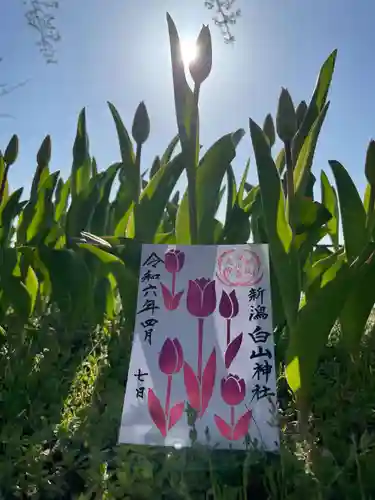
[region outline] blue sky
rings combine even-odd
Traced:
[[[37,37],[25,23],[22,0],[5,0],[2,5],[2,28],[0,32],[0,44],[4,61],[0,64],[2,82],[13,83],[28,79],[28,84],[0,100],[0,113],[11,113],[13,118],[0,118],[0,146],[5,147],[13,132],[20,136],[20,159],[11,170],[12,188],[30,184],[35,166],[35,155],[44,136],[49,133],[53,141],[52,170],[60,170],[66,179],[73,159],[71,152],[78,113],[84,105],[87,109],[91,149],[102,169],[120,158],[114,126],[106,104],[107,99],[112,101],[120,112],[126,125],[131,128],[134,111],[141,100],[145,101],[151,120],[151,136],[145,148],[143,168],[149,168],[155,154],[162,152],[176,131],[167,30],[165,15],[168,10],[176,22],[182,39],[194,39],[202,24],[210,22],[210,13],[203,5],[203,0],[61,0],[56,22],[62,35],[62,41],[57,47],[58,65],[46,65],[35,44]],[[275,114],[279,92],[282,86],[287,87],[296,103],[301,99],[309,100],[321,63],[335,47],[339,52],[331,95],[331,105],[318,148],[314,171],[329,170],[327,159],[340,160],[349,169],[362,193],[365,184],[363,170],[366,147],[370,138],[375,137],[375,65],[373,53],[375,34],[373,27],[375,4],[369,1],[338,0],[236,0],[243,14],[235,28],[236,42],[233,46],[225,45],[217,28],[212,26],[214,54],[213,70],[201,93],[201,142],[206,148],[220,136],[243,126],[247,131],[249,116],[261,123],[268,112]],[[236,175],[240,175],[251,152],[250,138],[248,133],[239,148],[234,164]],[[253,160],[250,179],[254,181],[255,165]]]

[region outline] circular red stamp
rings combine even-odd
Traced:
[[[249,249],[230,249],[225,251],[218,257],[216,274],[218,279],[225,285],[230,286],[252,286],[260,282],[263,276],[263,272],[260,257],[254,252]]]

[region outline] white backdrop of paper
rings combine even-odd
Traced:
[[[268,245],[249,244],[234,246],[189,246],[143,245],[142,252],[135,329],[118,443],[181,447],[191,446],[191,430],[186,411],[189,406],[194,408],[197,417],[194,425],[197,439],[200,443],[224,449],[234,448],[243,449],[256,440],[261,448],[275,451],[279,446],[279,431],[275,422],[276,388],[268,252]]]

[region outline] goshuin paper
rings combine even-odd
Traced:
[[[194,408],[196,417],[195,428],[198,442],[221,448],[246,448],[257,439],[258,446],[270,451],[279,447],[279,431],[275,423],[276,389],[268,252],[268,245],[248,245],[234,246],[189,246],[143,245],[142,252],[135,329],[118,443],[182,447],[191,446],[187,409]]]

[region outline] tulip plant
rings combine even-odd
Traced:
[[[212,391],[209,379],[216,370],[216,349],[204,360],[205,319],[218,307],[227,341],[225,364],[229,374],[221,383],[221,397],[228,407],[228,414],[214,416],[219,431],[231,440],[244,435],[252,414],[236,415],[236,406],[245,398],[244,384],[229,369],[241,345],[243,332],[232,332],[232,320],[239,313],[235,290],[216,298],[213,280],[200,276],[183,285],[180,280],[185,258],[179,244],[219,244],[267,243],[270,249],[273,318],[278,352],[280,356],[280,385],[286,379],[297,405],[299,437],[313,445],[310,418],[314,409],[313,388],[333,326],[339,333],[340,345],[350,358],[354,375],[362,368],[361,348],[365,329],[375,302],[375,141],[370,142],[365,160],[366,192],[362,199],[346,168],[338,161],[329,161],[334,186],[324,171],[320,172],[321,201],[316,201],[314,155],[329,108],[328,95],[336,61],[336,51],[332,52],[322,66],[310,100],[295,103],[286,88],[281,91],[275,120],[268,113],[262,127],[250,119],[249,126],[259,184],[252,186],[247,181],[249,162],[237,180],[232,167],[238,145],[246,131],[241,128],[223,136],[207,149],[199,147],[199,98],[212,67],[211,33],[205,25],[198,37],[200,56],[189,66],[194,88],[188,86],[176,26],[168,14],[167,21],[170,44],[177,134],[150,165],[144,165],[143,149],[152,128],[145,103],[138,105],[131,128],[127,128],[114,104],[108,103],[119,143],[118,161],[103,170],[90,150],[85,108],[79,114],[69,177],[65,179],[52,168],[52,138],[47,135],[36,154],[36,167],[29,193],[22,187],[12,191],[8,178],[11,169],[16,168],[19,146],[18,136],[14,135],[0,157],[0,359],[2,450],[13,449],[0,469],[0,491],[5,498],[17,498],[24,492],[42,491],[40,498],[68,498],[54,490],[73,458],[69,455],[61,463],[55,447],[68,450],[75,438],[76,420],[91,404],[98,412],[96,432],[86,433],[80,450],[85,450],[86,441],[95,439],[100,423],[120,412],[110,404],[123,398],[124,376],[134,320],[141,244],[146,242],[172,245],[164,260],[171,282],[161,284],[164,306],[172,313],[181,306],[196,318],[198,353],[197,366],[190,366],[183,358],[183,348],[175,338],[167,339],[159,356],[159,368],[166,378],[165,394],[148,393],[149,413],[162,434],[166,435],[182,416],[182,403],[170,400],[175,374],[183,374],[188,399],[200,418],[205,413]],[[71,379],[82,362],[81,383],[99,374],[90,366],[100,346],[106,345],[109,336],[115,347],[102,371],[113,370],[119,388],[112,402],[103,402],[110,383],[78,391]],[[113,429],[118,425],[112,419],[92,455],[114,447]],[[69,406],[73,394],[80,394],[85,402],[74,412]],[[185,171],[187,175],[186,191],[180,195],[175,186]],[[37,403],[46,396],[57,399],[53,414],[46,417],[50,402]],[[86,497],[107,498],[99,487]],[[34,387],[32,382],[39,369],[44,375]],[[35,441],[23,441],[36,428]],[[118,472],[118,477],[133,475],[126,469]],[[219,206],[224,206],[224,218],[218,216]],[[8,440],[13,425],[18,428]],[[333,245],[322,244],[327,237]],[[31,487],[23,481],[35,481]],[[59,471],[51,477],[50,469]]]

